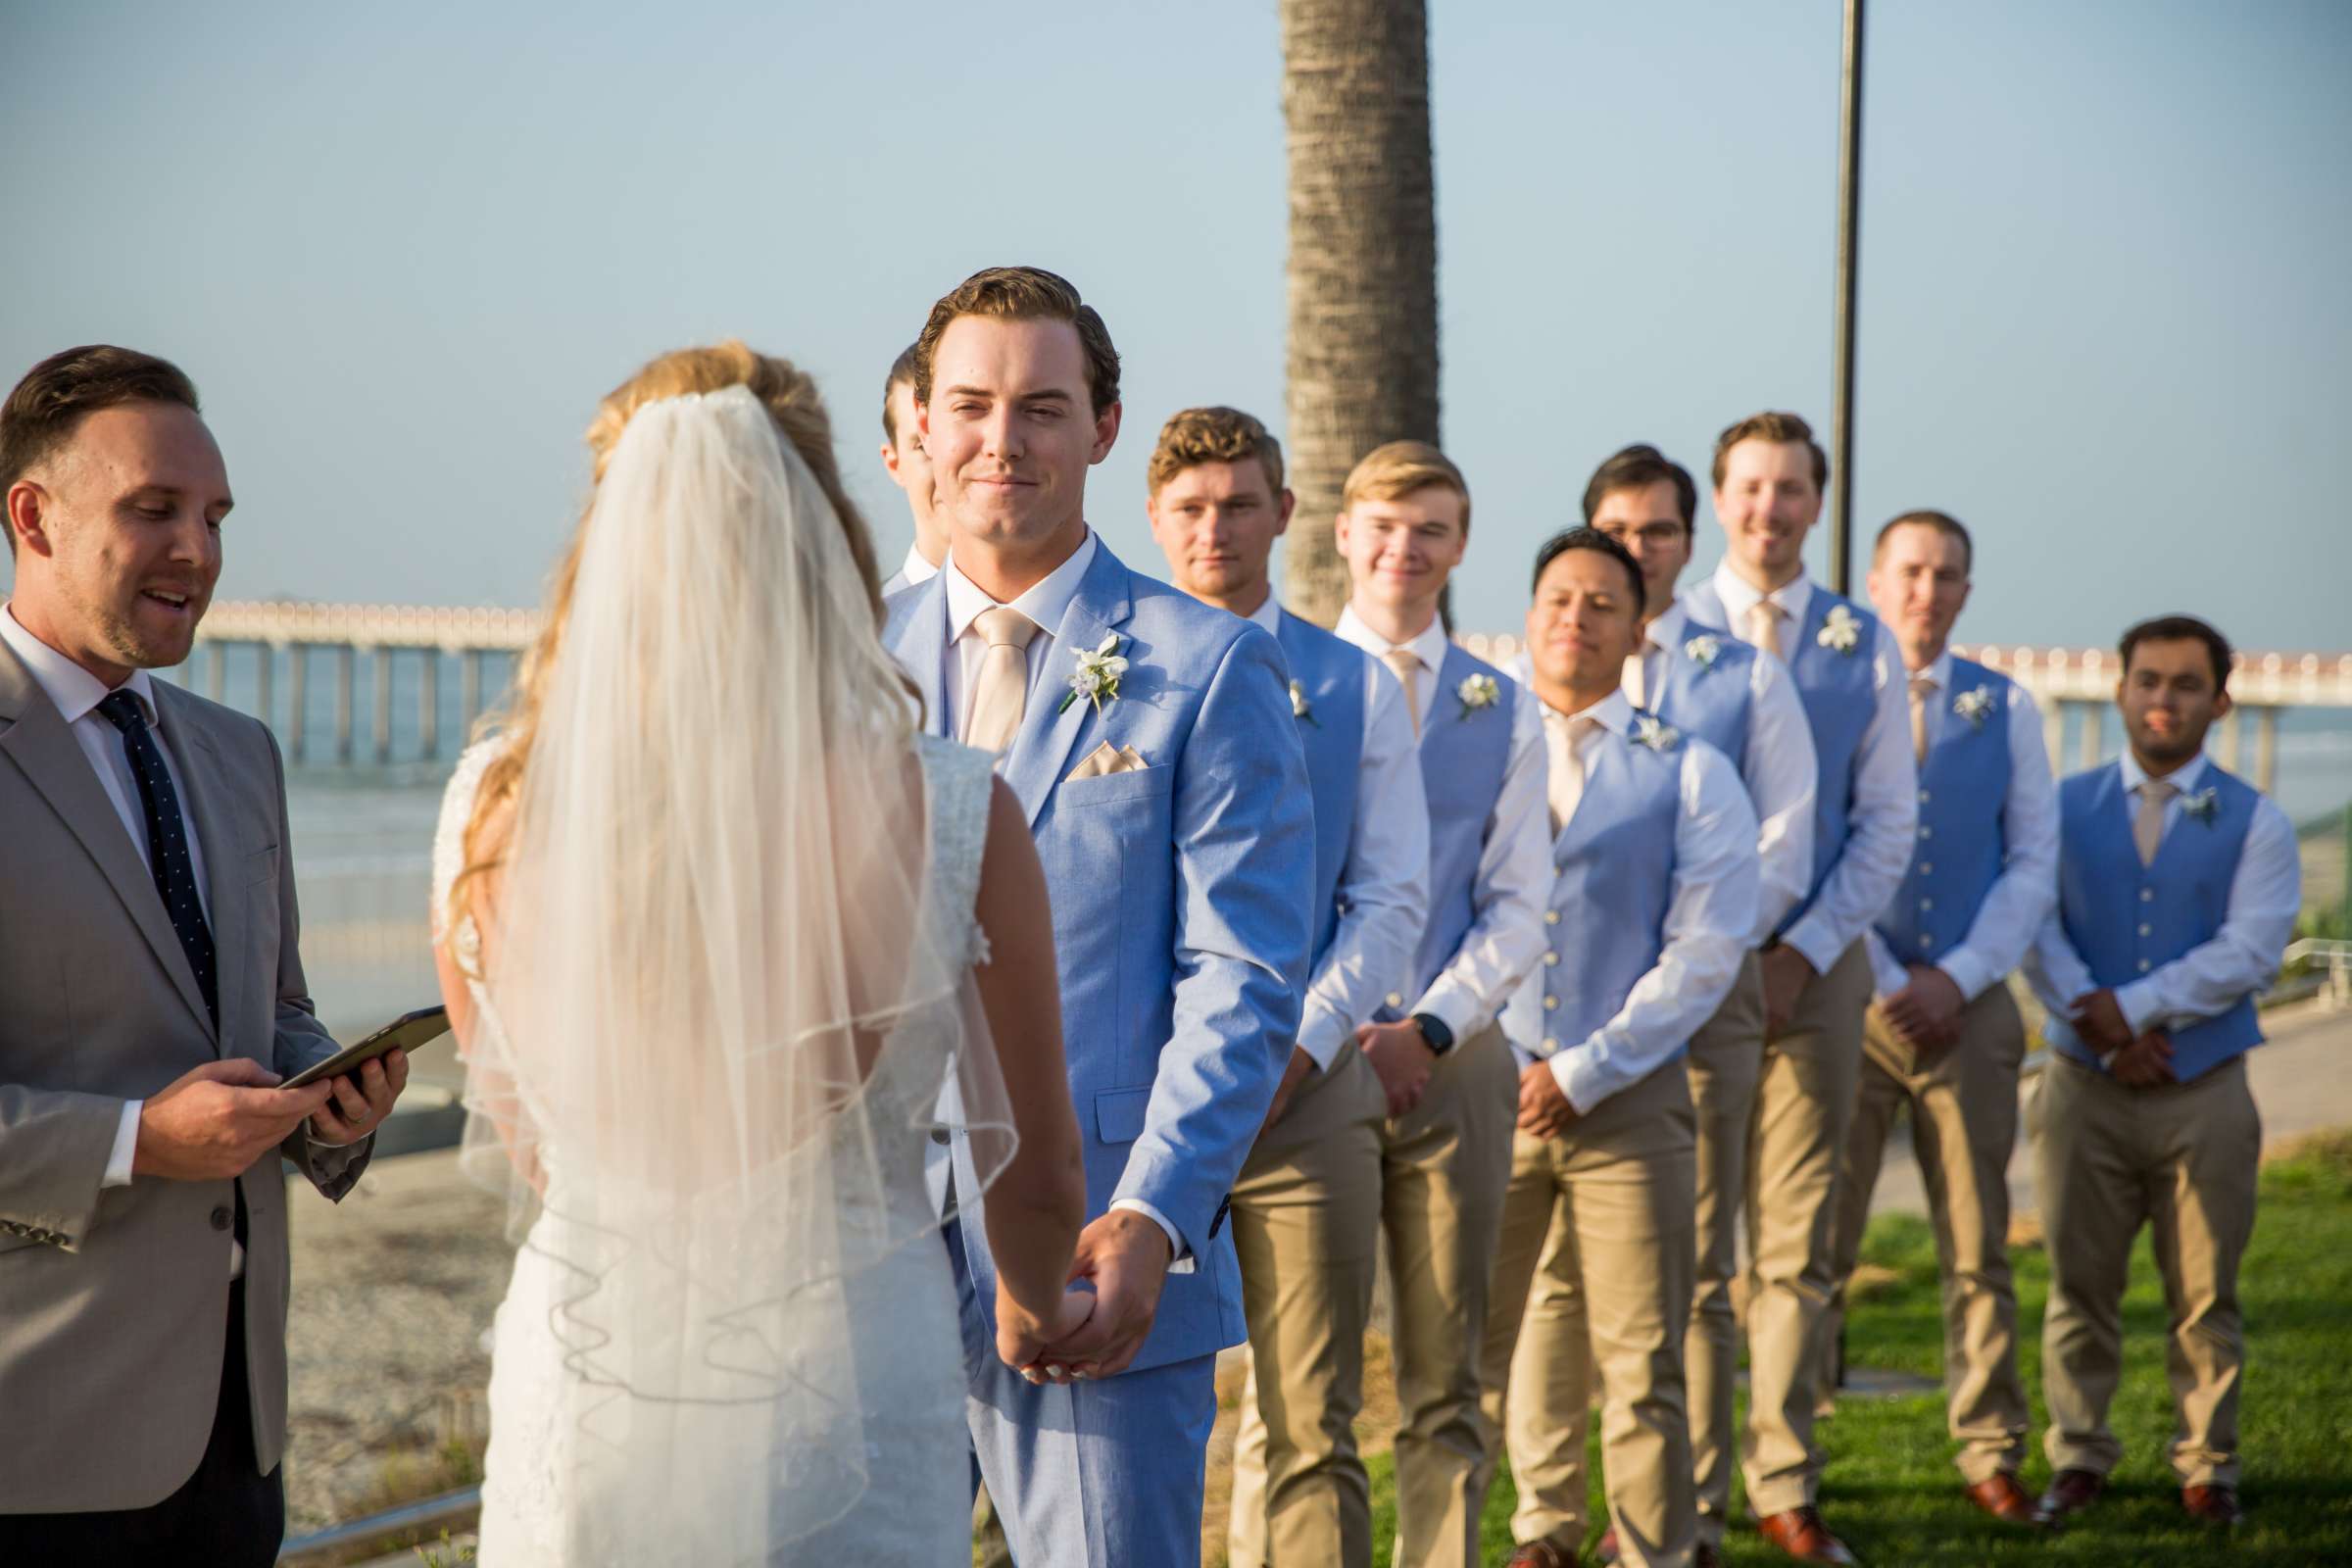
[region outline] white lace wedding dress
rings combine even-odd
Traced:
[[[846,1303],[849,1343],[788,1345],[786,1351],[815,1364],[853,1360],[862,1397],[865,1445],[863,1489],[841,1513],[838,1494],[824,1517],[797,1517],[807,1505],[795,1502],[769,1520],[770,1562],[944,1566],[969,1561],[969,1487],[961,1335],[948,1262],[924,1188],[925,1124],[940,1087],[941,1054],[894,1035],[869,1093],[896,1099],[896,1113],[872,1122],[904,1133],[885,1151],[884,1213],[864,1217],[881,1234],[911,1239],[834,1289],[824,1322],[839,1323]],[[576,1291],[557,1257],[580,1255],[549,1231],[561,1227],[562,1150],[549,1149],[550,1201],[521,1250],[495,1323],[479,1560],[491,1568],[546,1568],[616,1561],[582,1525],[572,1461],[583,1439],[566,1418],[564,1380],[573,1375],[554,1321]],[[916,738],[933,840],[925,914],[944,952],[987,961],[973,910],[988,821],[992,772],[986,755],[928,737]],[[462,861],[462,834],[494,741],[467,751],[448,787],[432,858],[435,925]],[[695,1464],[724,1469],[713,1493],[767,1486],[771,1455],[731,1446],[732,1416],[723,1408],[686,1416]],[[465,920],[450,944],[469,973],[478,974],[478,937]],[[468,981],[480,1032],[499,1028],[478,981]],[[681,1528],[675,1562],[707,1562],[683,1544],[690,1531]]]

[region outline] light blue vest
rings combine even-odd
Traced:
[[[1315,820],[1315,921],[1309,974],[1319,969],[1338,925],[1337,890],[1347,858],[1356,811],[1365,719],[1366,652],[1289,612],[1279,614],[1277,635],[1298,696],[1302,696],[1309,711],[1297,717],[1298,733],[1304,750]]]
[[[1400,1019],[1453,958],[1477,915],[1476,889],[1479,862],[1493,826],[1496,805],[1508,771],[1518,687],[1505,673],[1449,644],[1438,677],[1439,686],[1418,745],[1430,816],[1431,858],[1429,910],[1425,932],[1402,1006],[1385,1006],[1377,1016],[1381,1022]],[[1494,704],[1466,711],[1457,695],[1462,680],[1479,673],[1494,679],[1499,695]]]
[[[1553,840],[1554,876],[1545,930],[1549,946],[1532,982],[1519,988],[1504,1010],[1503,1027],[1522,1069],[1538,1058],[1580,1044],[1616,1014],[1635,985],[1655,966],[1664,947],[1663,927],[1672,894],[1682,760],[1680,747],[1663,753],[1611,736],[1589,744],[1588,778],[1573,817]]]
[[[1871,612],[1814,583],[1805,616],[1785,644],[1788,664],[1808,718],[1818,760],[1813,880],[1806,896],[1784,919],[1779,930],[1785,932],[1808,912],[1828,875],[1840,857],[1849,832],[1854,778],[1861,743],[1876,710],[1875,657],[1879,622]],[[1729,633],[1729,616],[1710,580],[1686,596],[1691,620]],[[1823,647],[1819,637],[1833,610],[1842,605],[1858,622],[1856,643],[1848,652]]]
[[[2141,866],[2131,830],[2136,803],[2125,793],[2118,761],[2068,777],[2060,786],[2061,845],[2058,910],[2065,934],[2100,988],[2123,987],[2214,938],[2227,916],[2231,887],[2260,796],[2253,788],[2209,762],[2194,793],[2213,788],[2217,807],[2207,820],[2179,810],[2150,866]],[[2222,1065],[2263,1040],[2251,993],[2217,1015],[2169,1032],[2173,1047],[2172,1070],[2182,1083]],[[2051,1016],[2043,1030],[2055,1048],[2089,1064],[2097,1060],[2063,1017]]]
[[[2011,780],[2009,734],[2010,680],[1983,666],[1955,657],[1950,661],[1948,685],[1935,697],[1940,711],[1928,714],[1930,745],[1920,771],[1920,831],[1907,875],[1875,926],[1895,958],[1904,963],[1934,963],[1966,939],[1984,901],[2005,867],[2006,848],[2003,813]],[[1952,706],[1965,694],[1979,689],[1987,694],[1981,719],[1964,718]]]
[[[1672,649],[1665,662],[1666,676],[1658,692],[1644,694],[1649,707],[1668,724],[1685,734],[1701,738],[1724,754],[1744,776],[1752,703],[1751,670],[1760,654],[1752,646],[1731,635],[1717,633],[1718,649],[1712,664],[1702,664],[1686,651],[1690,637],[1711,630],[1686,620],[1685,646]]]

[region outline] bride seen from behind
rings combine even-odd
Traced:
[[[1066,1084],[1046,883],[1021,810],[983,754],[919,734],[914,701],[878,639],[877,576],[865,525],[841,488],[824,409],[805,372],[730,343],[664,355],[606,398],[590,432],[597,487],[554,582],[542,633],[519,669],[512,710],[459,762],[435,847],[436,959],[467,1070],[467,1166],[510,1194],[522,1246],[495,1326],[481,1548],[484,1563],[953,1561],[967,1547],[969,1489],[961,1334],[923,1156],[931,1138],[965,1133],[988,1187],[987,1231],[1000,1260],[1000,1344],[1014,1357],[1079,1327],[1093,1298],[1064,1289],[1085,1204],[1078,1134]]]

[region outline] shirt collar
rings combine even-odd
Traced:
[[[1908,674],[1907,679],[1916,681],[1924,678],[1935,692],[1939,695],[1949,691],[1952,684],[1952,656],[1948,648],[1936,657],[1926,669]]]
[[[900,572],[909,586],[920,584],[938,574],[941,568],[928,561],[921,553],[919,546],[910,545]]]
[[[1547,704],[1544,705],[1544,714],[1547,722],[1570,722],[1579,718],[1591,718],[1602,728],[1622,737],[1628,734],[1632,726],[1634,709],[1620,686],[1606,698],[1575,714],[1564,714]]]
[[[1270,591],[1259,607],[1245,618],[1259,626],[1270,634],[1278,634],[1282,612],[1277,597]]]
[[[2162,780],[2171,783],[2181,797],[2194,791],[2207,766],[2208,759],[2201,750],[2197,755],[2168,775],[2161,775]],[[2121,782],[2127,795],[2136,792],[2151,777],[2141,767],[2133,754],[2127,747],[2120,760]]]
[[[1791,630],[1802,624],[1809,608],[1812,587],[1808,575],[1801,569],[1793,579],[1768,594],[1760,592],[1736,571],[1727,557],[1718,566],[1711,580],[1733,625],[1734,635],[1743,636],[1747,616],[1755,604],[1768,599],[1785,612]]]
[[[0,605],[0,638],[23,662],[35,682],[69,725],[88,715],[111,691],[104,682],[23,627],[13,614],[13,605]],[[137,699],[150,728],[161,728],[161,721],[154,696],[152,679],[145,669],[135,669],[122,686]]]
[[[1091,529],[1071,557],[1008,605],[1030,618],[1049,636],[1056,632],[1099,550],[1099,539]],[[968,631],[979,615],[999,603],[970,581],[956,564],[952,555],[940,573],[945,576],[951,646]]]
[[[1643,632],[1646,644],[1673,652],[1679,650],[1684,640],[1684,631],[1689,621],[1689,614],[1678,596],[1667,609],[1652,620]]]
[[[1434,673],[1441,671],[1448,648],[1448,640],[1442,616],[1434,615],[1424,631],[1403,643],[1392,643],[1360,618],[1349,604],[1343,612],[1335,630],[1336,634],[1378,657],[1398,649],[1408,650],[1418,657],[1426,669]]]

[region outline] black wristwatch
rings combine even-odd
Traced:
[[[1433,1055],[1442,1057],[1450,1052],[1456,1042],[1452,1031],[1442,1019],[1431,1013],[1420,1012],[1410,1015],[1409,1019],[1421,1032]]]

